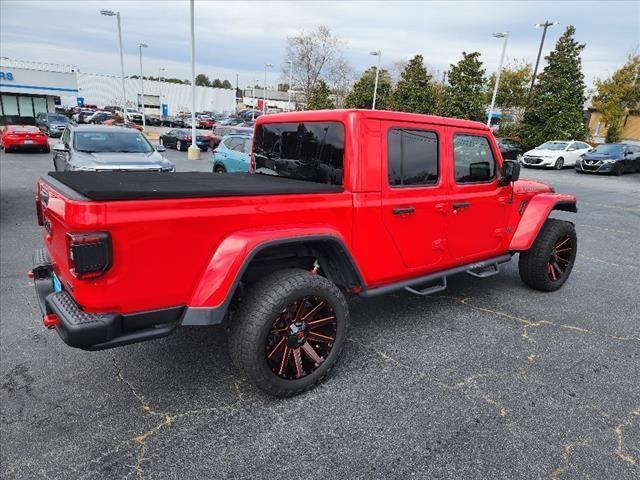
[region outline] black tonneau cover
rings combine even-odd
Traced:
[[[138,199],[191,198],[283,194],[331,193],[344,191],[341,186],[331,185],[267,175],[242,173],[217,174],[205,172],[93,172],[72,171],[68,172],[49,172],[49,176],[89,199],[100,201],[131,200]]]

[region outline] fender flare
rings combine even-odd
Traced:
[[[530,249],[543,225],[549,216],[551,210],[559,210],[577,213],[576,197],[572,195],[549,193],[544,193],[536,195],[530,199],[525,208],[509,246],[509,251],[525,251]]]
[[[363,278],[355,261],[351,255],[341,234],[331,227],[289,227],[245,230],[232,233],[219,243],[202,273],[193,291],[182,319],[182,325],[209,325],[222,323],[240,280],[253,259],[262,251],[274,246],[310,242],[329,242],[339,247],[342,253],[349,262],[354,274],[361,286],[364,286]]]

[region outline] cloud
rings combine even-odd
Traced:
[[[636,2],[530,2],[514,1],[492,2],[266,2],[198,2],[195,9],[197,71],[213,77],[227,78],[235,84],[235,74],[239,73],[242,86],[264,77],[263,65],[268,62],[275,65],[271,84],[279,79],[283,64],[287,36],[325,24],[346,41],[345,54],[358,72],[375,63],[368,51],[383,49],[383,64],[388,65],[420,53],[434,70],[445,70],[459,59],[462,51],[480,51],[488,73],[497,68],[502,43],[490,36],[493,31],[510,31],[507,57],[534,62],[542,32],[532,25],[548,18],[561,24],[549,29],[544,52],[548,53],[568,23],[576,26],[578,40],[587,44],[583,57],[583,69],[589,85],[595,77],[606,76],[623,63],[640,38],[640,4]],[[138,71],[137,43],[144,42],[151,46],[144,51],[147,74],[155,74],[160,66],[166,67],[166,76],[188,78],[190,71],[189,7],[187,1],[103,2],[99,3],[66,1],[45,2],[7,0],[0,2],[0,37],[3,57],[77,65],[82,71],[117,74],[119,70],[115,18],[100,16],[99,8],[120,10],[122,17],[126,72],[132,75]]]

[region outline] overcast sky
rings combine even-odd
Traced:
[[[343,51],[358,73],[375,63],[368,51],[382,49],[384,67],[421,53],[431,69],[443,71],[459,60],[462,51],[479,51],[489,74],[497,68],[502,43],[490,35],[496,31],[510,31],[507,57],[535,62],[542,31],[532,25],[547,19],[561,23],[549,29],[543,55],[549,52],[568,24],[574,24],[578,41],[588,44],[583,52],[583,67],[589,88],[595,77],[606,77],[625,62],[626,56],[640,44],[640,2],[589,1],[575,2],[506,1],[500,2],[347,2],[241,2],[197,2],[195,8],[195,21],[197,72],[229,80],[235,85],[236,72],[240,75],[240,87],[264,76],[264,64],[268,62],[277,66],[268,83],[278,83],[282,74],[287,36],[324,24],[347,43]],[[133,75],[139,72],[137,43],[143,42],[150,45],[144,52],[145,75],[156,75],[160,66],[166,67],[165,76],[188,78],[190,73],[189,1],[22,1],[1,0],[0,5],[0,35],[2,56],[14,59],[74,64],[83,72],[119,74],[116,19],[99,15],[99,9],[119,10],[122,16],[126,75]]]

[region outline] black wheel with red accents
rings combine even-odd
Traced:
[[[555,291],[563,285],[569,276],[575,261],[577,250],[577,238],[574,225],[570,222],[554,219],[547,219],[532,246],[528,251],[520,253],[519,264],[519,271],[522,281],[532,288],[543,291]]]
[[[229,339],[229,349],[233,362],[247,378],[259,388],[272,395],[286,397],[301,393],[315,386],[325,378],[339,357],[345,340],[349,316],[346,300],[340,289],[325,277],[301,269],[287,269],[266,276],[251,287],[231,325]]]

